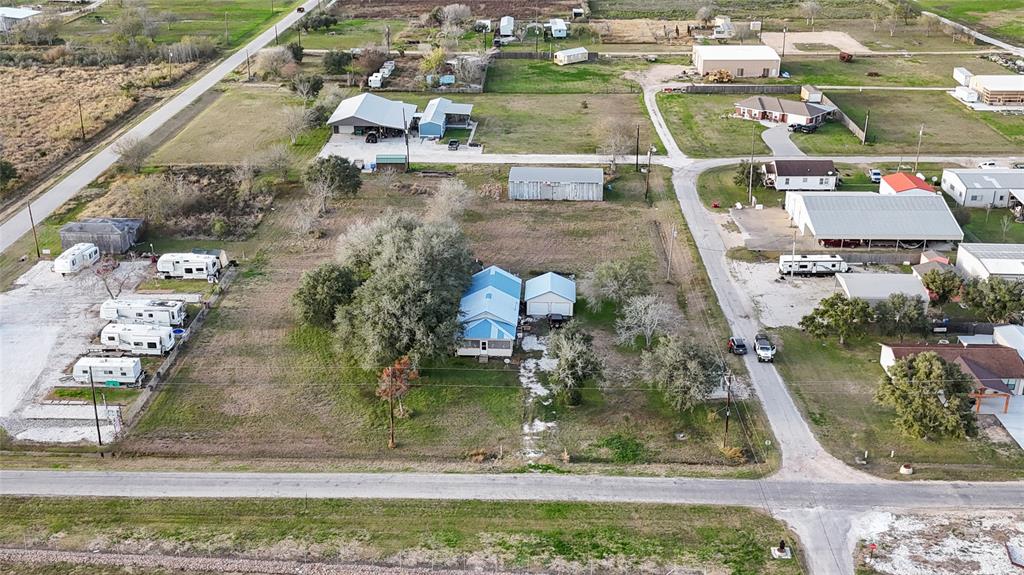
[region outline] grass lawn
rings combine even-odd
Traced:
[[[146,0],[142,5],[162,23],[154,40],[158,43],[173,43],[185,36],[207,36],[228,48],[237,46],[271,24],[299,2],[295,0],[275,0],[273,13],[270,3],[263,0]],[[97,43],[108,40],[115,35],[115,23],[128,3],[108,2],[94,12],[82,17],[63,27],[62,37],[78,42]],[[164,14],[174,14],[178,21],[167,23]],[[225,20],[228,40],[225,46]]]
[[[341,21],[329,30],[302,32],[301,43],[304,48],[315,50],[345,50],[353,48],[360,48],[370,44],[377,45],[384,45],[385,27],[390,26],[393,40],[409,23],[405,20],[350,19]],[[287,44],[298,40],[296,29],[290,28],[287,32],[281,34],[279,40],[280,44]]]
[[[952,77],[952,68],[958,66],[965,66],[977,74],[1004,74],[1008,71],[997,64],[985,59],[961,55],[921,55],[910,57],[895,56],[859,57],[849,63],[843,63],[837,58],[807,57],[788,57],[783,61],[782,70],[789,72],[793,77],[784,81],[789,83],[810,84],[821,86],[897,86],[920,87],[939,86],[953,88],[956,84]],[[879,75],[869,77],[869,73]]]
[[[194,118],[179,132],[155,151],[148,161],[153,164],[181,164],[198,163],[221,164],[237,163],[277,143],[288,143],[288,136],[283,125],[285,107],[302,104],[301,99],[284,89],[232,86],[224,91],[217,99]]]
[[[101,386],[97,381],[96,390],[97,401],[102,404],[104,400],[110,405],[128,405],[135,401],[142,390],[137,389]],[[76,400],[92,402],[92,390],[88,387],[57,387],[51,391],[50,398],[57,400]]]
[[[999,38],[1019,45],[1024,39],[1024,9],[1018,0],[918,0],[921,7]]]
[[[634,93],[639,92],[639,86],[634,82],[623,78],[623,74],[628,71],[644,69],[650,65],[641,59],[601,59],[597,61],[560,66],[548,60],[504,59],[494,60],[488,70],[485,86],[485,92],[524,94],[579,94]]]
[[[995,243],[1024,243],[1024,223],[1012,222],[1012,215],[1005,209],[993,209],[988,214],[985,208],[965,208],[970,217],[970,221],[963,228],[965,235],[965,241]],[[1010,218],[1009,226],[1004,234],[1003,227],[1003,217]]]
[[[473,117],[479,124],[473,141],[483,144],[485,153],[596,153],[606,139],[606,130],[616,126],[628,130],[631,144],[635,135],[635,125],[640,124],[640,148],[645,151],[648,144],[653,144],[659,152],[663,152],[663,146],[645,112],[641,94],[596,94],[582,98],[578,95],[560,94],[547,95],[535,94],[516,95],[485,93],[481,94],[459,94],[453,98],[457,101],[474,105]],[[388,96],[424,107],[432,95],[423,93],[389,93]]]
[[[1021,150],[1024,127],[1024,116],[999,116],[999,120],[982,118],[986,113],[974,112],[959,104],[950,96],[942,92],[847,92],[833,91],[828,93],[829,98],[859,125],[863,125],[865,117],[870,110],[867,146],[858,146],[853,151],[849,142],[857,139],[841,137],[831,129],[821,134],[830,137],[811,146],[807,142],[819,134],[804,135],[799,141],[817,153],[884,153],[905,153],[909,158],[916,148],[919,128],[924,125],[922,153],[963,154],[980,153],[1017,153]]]
[[[831,453],[851,465],[854,457],[868,450],[870,462],[866,469],[874,474],[895,479],[901,464],[912,463],[915,467],[915,478],[971,480],[1024,479],[1024,454],[1016,446],[996,445],[985,439],[924,441],[903,436],[892,424],[893,413],[873,401],[874,392],[883,372],[878,362],[879,347],[871,337],[841,348],[833,341],[825,342],[811,338],[798,330],[788,328],[780,331],[783,343],[775,362],[816,436]],[[896,450],[895,459],[888,458],[890,450]]]
[[[727,117],[734,109],[733,103],[743,98],[736,94],[718,95],[687,95],[658,93],[657,103],[678,146],[688,155],[696,157],[740,156],[750,155],[752,134],[754,142],[754,153],[761,155],[771,153],[759,135],[765,128],[756,122]]]
[[[851,154],[868,153],[858,138],[844,126],[838,122],[831,121],[825,124],[812,134],[800,133],[791,133],[790,138],[803,152],[812,155]]]
[[[496,558],[499,569],[536,570],[567,563],[583,571],[590,562],[614,561],[637,570],[644,561],[681,570],[782,575],[803,573],[799,561],[772,561],[768,548],[782,538],[801,548],[782,523],[758,511],[729,507],[614,504],[398,500],[190,499],[5,498],[0,503],[5,520],[0,528],[0,542],[13,546],[40,545],[79,550],[95,549],[90,541],[112,548],[142,540],[186,554],[274,556],[273,549],[302,548],[304,560],[336,561],[339,555],[362,563],[414,565],[457,561],[470,555]],[[60,543],[52,542],[59,532]]]
[[[748,205],[747,184],[737,185],[733,180],[739,168],[737,164],[713,168],[704,172],[699,176],[697,189],[700,199],[707,208],[718,211],[726,212],[737,203]],[[774,205],[776,198],[781,199],[784,194],[758,186],[759,178],[759,165],[755,162],[755,172],[753,176],[754,187],[753,194],[759,202],[768,205]],[[713,202],[719,202],[719,208],[712,208]]]

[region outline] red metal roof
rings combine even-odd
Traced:
[[[886,175],[881,178],[897,193],[914,189],[920,189],[930,191],[934,191],[933,187],[921,178],[909,173],[898,172],[898,173]]]

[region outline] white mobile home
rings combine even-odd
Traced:
[[[100,317],[106,320],[130,324],[144,324],[170,326],[180,326],[186,318],[186,309],[184,301],[172,300],[131,300],[109,299],[101,304]]]
[[[171,350],[174,346],[175,342],[171,328],[166,326],[127,324],[108,324],[101,332],[100,338],[103,349],[125,351],[135,354],[148,355],[161,355]]]
[[[53,267],[53,271],[65,276],[76,273],[82,269],[92,265],[99,261],[100,257],[100,251],[94,244],[88,243],[79,243],[74,245],[62,253],[54,260]]]
[[[587,49],[582,47],[575,48],[563,50],[554,53],[554,62],[558,65],[565,65],[574,63],[585,62],[589,59],[589,53]]]
[[[83,357],[76,362],[73,368],[73,379],[81,383],[94,383],[101,384],[109,382],[115,382],[119,384],[132,385],[139,383],[144,375],[140,359],[135,357]]]
[[[576,285],[573,280],[551,272],[528,280],[525,285],[525,299],[527,307],[527,315],[534,317],[546,317],[552,315],[560,315],[564,317],[571,317],[576,299]]]
[[[778,269],[779,275],[793,274],[803,276],[820,276],[833,275],[837,273],[844,273],[849,271],[849,266],[840,256],[832,254],[799,254],[795,255],[780,255]]]
[[[509,172],[508,185],[509,198],[513,200],[557,200],[580,201],[603,201],[604,174],[601,168],[522,167],[512,167]]]
[[[510,37],[515,35],[515,19],[511,16],[505,16],[500,19],[499,26],[499,36],[504,37]]]
[[[206,279],[215,278],[221,270],[220,258],[214,255],[189,253],[168,253],[159,257],[157,264],[157,272],[165,279]]]

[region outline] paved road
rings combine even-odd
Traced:
[[[39,222],[76,194],[117,162],[119,155],[115,150],[117,143],[129,138],[144,138],[150,135],[245,61],[246,53],[253,54],[273,41],[275,36],[274,29],[270,27],[242,48],[232,54],[177,95],[173,97],[108,146],[101,150],[31,203],[34,219]],[[27,207],[0,224],[0,252],[6,249],[31,229]],[[303,15],[293,9],[278,22],[279,29],[286,29]],[[303,5],[308,11],[317,6],[319,0],[307,0]]]

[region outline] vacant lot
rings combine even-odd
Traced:
[[[637,572],[644,565],[664,570],[747,573],[782,575],[802,573],[798,561],[772,561],[767,543],[784,539],[801,549],[795,538],[780,522],[748,509],[695,506],[460,501],[302,500],[45,499],[9,498],[0,503],[5,519],[0,538],[6,546],[39,546],[73,550],[135,551],[143,541],[167,554],[262,557],[392,565],[460,566],[468,559],[492,569],[538,570],[552,568],[619,573]]]
[[[31,68],[0,67],[0,83],[3,87],[3,112],[0,116],[0,132],[4,137],[4,157],[15,164],[21,182],[29,182],[52,164],[65,158],[80,146],[83,126],[86,139],[91,137],[137,105],[139,97],[146,101],[162,94],[156,87],[170,83],[188,71],[192,65],[153,65],[140,66],[116,65],[92,68],[56,66],[42,66]],[[121,87],[130,83],[137,85],[139,89],[127,90]]]
[[[297,0],[277,0],[272,4],[264,0],[145,0],[130,5],[145,8],[159,23],[155,43],[174,43],[186,36],[207,36],[227,48],[237,46],[279,18],[297,4]],[[116,35],[116,24],[129,3],[109,2],[99,7],[95,12],[78,19],[63,28],[62,36],[80,42],[101,43]]]
[[[643,0],[591,0],[590,6],[594,16],[602,18],[670,18],[693,19],[701,4],[700,0],[661,0],[655,3]],[[797,2],[778,2],[770,0],[722,0],[716,3],[717,13],[728,14],[734,19],[759,18],[798,18],[802,19]],[[825,0],[821,2],[821,15],[832,19],[865,18],[870,15],[870,6],[856,0]]]
[[[156,164],[190,164],[194,163],[221,164],[237,163],[256,154],[274,144],[289,142],[284,123],[286,106],[302,105],[301,99],[285,89],[261,87],[230,86],[177,134],[158,149],[149,160]]]
[[[895,56],[871,57],[858,57],[852,62],[844,63],[835,58],[787,57],[781,68],[793,76],[786,82],[826,86],[901,86],[918,87],[939,86],[952,88],[957,85],[952,76],[952,68],[963,65],[976,74],[1005,74],[1008,70],[986,59],[959,55],[923,55],[911,57]]]
[[[1024,39],[1024,7],[1016,0],[920,0],[921,7],[994,36],[1019,45]]]
[[[729,117],[734,111],[734,103],[742,99],[742,95],[684,95],[658,93],[657,103],[677,144],[685,154],[697,157],[739,156],[750,155],[752,139],[754,153],[759,155],[771,153],[759,135],[765,128],[757,122],[747,121]]]
[[[393,45],[395,37],[409,24],[406,20],[388,19],[351,19],[343,21],[327,30],[303,32],[301,38],[301,45],[307,49],[322,49],[345,50],[353,48],[359,48],[369,45],[384,45],[385,40],[385,28],[390,26]],[[295,29],[289,29],[287,33],[281,34],[279,43],[286,44],[300,40]]]
[[[484,145],[485,152],[502,153],[595,153],[611,141],[610,135],[625,136],[629,145],[625,146],[627,153],[631,153],[636,135],[636,125],[640,125],[640,148],[643,152],[651,143],[660,151],[664,149],[644,110],[640,94],[598,94],[582,97],[566,94],[544,95],[526,94],[484,94],[452,95],[454,101],[474,104],[473,119],[480,123],[473,140]],[[386,97],[417,104],[422,109],[432,96],[420,93],[387,93]]]
[[[925,126],[921,152],[952,154],[990,153],[1019,153],[1021,146],[1024,116],[1000,116],[996,118],[983,118],[986,114],[971,111],[943,92],[849,92],[829,91],[827,96],[859,125],[863,125],[866,116],[870,113],[868,128],[868,146],[861,149],[866,153],[910,153],[916,147],[920,126]],[[849,139],[839,136],[840,131],[835,129],[834,136],[814,150],[819,153],[850,153]],[[816,133],[800,140],[813,140]]]
[[[488,69],[485,92],[524,94],[580,94],[633,93],[640,92],[637,84],[624,78],[623,73],[646,69],[650,64],[638,58],[602,59],[596,61],[563,66],[559,66],[548,60],[508,59],[496,59]]]
[[[505,15],[513,15],[517,20],[536,19],[541,16],[564,17],[569,14],[572,7],[580,7],[577,0],[475,0],[471,5],[473,17],[497,19]],[[355,0],[350,2],[345,2],[342,9],[345,15],[355,18],[385,18],[416,17],[452,3],[447,0]]]
[[[872,400],[883,371],[878,363],[879,347],[871,338],[849,344],[845,349],[833,342],[820,342],[795,329],[785,329],[781,332],[783,344],[775,362],[820,442],[834,455],[851,465],[855,457],[869,451],[868,472],[896,479],[899,465],[911,462],[915,467],[915,477],[954,479],[1007,479],[1024,477],[1024,451],[1012,444],[995,444],[982,437],[966,440],[916,440],[902,435],[892,424],[893,413]],[[895,450],[895,458],[888,458],[890,450]]]

